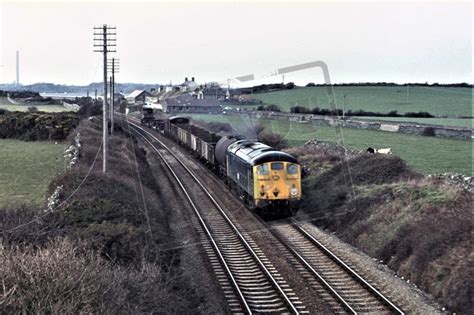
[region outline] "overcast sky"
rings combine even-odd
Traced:
[[[122,82],[164,83],[168,82],[179,83],[185,78],[194,76],[199,83],[210,81],[224,81],[228,78],[254,73],[263,74],[278,68],[318,60],[328,63],[332,82],[390,81],[395,82],[472,82],[472,2],[344,2],[279,3],[259,2],[228,3],[170,2],[123,2],[119,3],[95,2],[12,2],[1,0],[1,21],[0,82],[9,83],[15,81],[15,52],[20,50],[20,81],[23,85],[38,82],[51,82],[65,84],[85,84],[101,80],[101,54],[93,52],[93,26],[106,23],[117,27],[117,52],[115,56],[120,59],[120,73],[115,80]],[[323,82],[320,71],[312,69],[286,76],[284,81],[309,82]]]

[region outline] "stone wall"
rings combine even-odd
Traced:
[[[424,134],[427,128],[431,128],[435,137],[470,140],[474,139],[473,128],[453,127],[434,125],[403,122],[375,121],[350,119],[341,119],[337,117],[329,116],[322,116],[307,114],[299,114],[278,112],[256,111],[239,112],[235,111],[228,111],[227,115],[238,115],[249,116],[255,118],[259,118],[291,121],[301,123],[305,122],[322,125],[334,126],[338,125],[349,128],[372,130],[420,135]]]

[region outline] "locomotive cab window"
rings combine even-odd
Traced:
[[[296,164],[288,164],[287,167],[287,174],[293,175],[298,173],[298,168]]]
[[[274,170],[283,170],[284,168],[284,164],[280,162],[275,162],[271,164],[271,169]]]
[[[269,171],[268,169],[268,165],[266,164],[261,164],[263,165],[259,165],[257,168],[258,175],[268,175]]]

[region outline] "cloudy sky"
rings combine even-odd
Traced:
[[[101,54],[93,52],[93,27],[104,23],[117,26],[117,52],[115,56],[120,59],[120,72],[116,81],[150,83],[181,82],[184,78],[194,76],[198,82],[224,81],[228,78],[254,73],[265,74],[277,68],[318,60],[327,62],[333,82],[391,81],[396,82],[472,82],[472,3],[455,1],[349,2],[320,1],[296,3],[292,2],[178,2],[92,2],[88,1],[48,2],[37,1],[31,2],[1,0],[0,4],[1,18],[0,82],[9,83],[15,81],[15,52],[20,51],[20,83],[50,82],[66,84],[85,84],[101,80]],[[284,81],[309,82],[323,82],[320,71],[313,69],[289,75]]]

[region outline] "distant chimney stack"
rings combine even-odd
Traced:
[[[193,78],[192,76],[192,82],[196,81],[195,80],[194,76]]]
[[[17,49],[16,54],[16,85],[18,89],[20,87],[19,76],[19,52]]]

